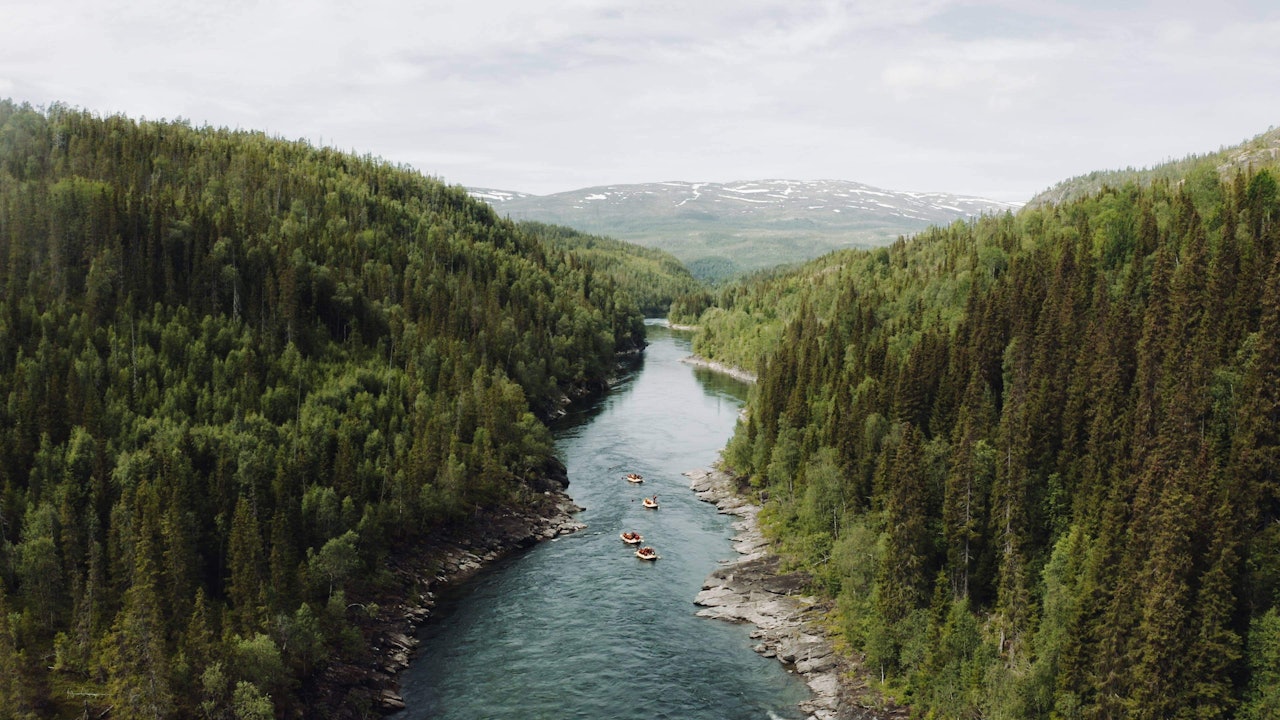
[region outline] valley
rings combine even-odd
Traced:
[[[1274,130],[1234,147],[1146,169],[1073,177],[1023,207],[937,193],[897,193],[848,182],[665,183],[599,187],[545,198],[451,186],[389,163],[265,135],[6,102],[0,102],[0,689],[0,715],[18,718],[356,718],[401,708],[410,717],[623,715],[650,695],[634,667],[654,676],[679,717],[844,716],[888,709],[893,716],[1038,718],[1205,717],[1263,720],[1280,708],[1280,434],[1280,188]],[[766,564],[729,565],[729,523],[687,491],[681,472],[716,461],[719,477],[760,525],[747,550],[772,552]],[[822,632],[760,636],[698,618],[693,603],[705,581],[710,616],[749,619],[758,586],[813,598],[793,607]],[[781,667],[751,653],[756,650],[824,673],[815,699]],[[616,537],[624,526],[641,528],[660,559],[642,564]],[[646,475],[644,489],[617,480],[626,469]],[[835,692],[837,666],[856,694]],[[422,626],[418,657],[406,629]],[[661,490],[659,511],[638,502]]]
[[[674,182],[605,186],[541,196],[499,190],[469,189],[471,195],[492,205],[501,216],[561,225],[670,252],[701,279],[718,281],[748,272],[805,261],[835,249],[880,246],[929,226],[1017,209],[1017,204],[944,193],[891,191],[849,181],[760,180],[731,183]]]

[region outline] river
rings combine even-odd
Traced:
[[[431,620],[420,631],[421,644],[411,666],[399,677],[406,708],[397,720],[505,718],[679,718],[683,720],[800,718],[796,703],[809,696],[804,684],[776,662],[752,653],[749,628],[696,617],[692,600],[719,560],[733,558],[731,520],[695,498],[681,472],[710,464],[730,436],[747,390],[736,380],[679,361],[690,353],[689,335],[650,321],[647,352],[607,395],[561,419],[553,429],[569,473],[569,494],[586,509],[577,517],[589,526],[577,534],[546,542],[499,562],[443,596]],[[639,560],[617,535],[627,529],[639,531],[661,556],[655,563]],[[641,473],[646,481],[636,486],[622,479],[627,472]],[[658,494],[659,509],[644,509],[641,498]]]

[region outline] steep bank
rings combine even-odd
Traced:
[[[574,515],[582,510],[560,487],[544,490],[543,499],[532,507],[519,509],[505,508],[488,510],[468,522],[444,528],[422,542],[396,550],[387,565],[395,579],[392,590],[377,597],[363,599],[361,605],[378,604],[377,616],[360,625],[367,652],[360,660],[334,664],[320,674],[309,694],[311,707],[319,709],[323,717],[339,720],[367,717],[366,709],[387,713],[404,709],[396,676],[408,666],[417,645],[416,630],[431,617],[438,593],[449,585],[466,580],[487,565],[520,549],[586,528]]]
[[[907,709],[888,704],[861,676],[856,661],[836,653],[830,637],[820,622],[831,607],[825,601],[803,594],[808,578],[801,573],[781,573],[780,560],[771,550],[758,525],[756,517],[759,507],[742,496],[734,476],[719,469],[686,471],[699,500],[715,504],[721,513],[737,516],[734,548],[741,555],[710,574],[694,602],[703,607],[698,616],[755,625],[751,637],[760,641],[753,649],[765,657],[775,657],[789,670],[802,676],[814,696],[798,706],[815,720],[884,720],[908,717]]]

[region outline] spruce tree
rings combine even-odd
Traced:
[[[174,716],[175,702],[171,688],[169,655],[166,645],[165,621],[161,613],[159,592],[157,587],[158,575],[152,559],[151,539],[144,532],[138,539],[138,547],[131,585],[124,595],[123,606],[117,615],[111,631],[104,640],[101,658],[107,678],[107,697],[121,717],[155,720]]]
[[[902,438],[886,477],[887,493],[885,508],[886,546],[877,577],[879,614],[886,622],[893,623],[902,620],[912,611],[925,605],[929,595],[931,541],[926,516],[928,496],[922,458],[922,433],[908,423],[903,427]]]
[[[262,539],[255,513],[248,499],[241,495],[237,501],[232,520],[227,554],[228,570],[227,593],[233,629],[246,634],[258,630],[266,604],[263,595],[265,577],[263,567],[264,561]]]

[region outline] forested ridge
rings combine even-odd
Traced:
[[[1210,153],[1196,154],[1143,169],[1129,168],[1121,170],[1097,171],[1065,180],[1038,194],[1027,203],[1031,206],[1074,200],[1094,194],[1106,186],[1119,187],[1129,183],[1144,185],[1157,181],[1174,183],[1184,181],[1197,182],[1197,179],[1212,175],[1227,179],[1237,171],[1268,169],[1274,172],[1280,168],[1280,129],[1273,128],[1239,144]]]
[[[666,251],[641,246],[606,237],[584,233],[566,227],[526,220],[519,222],[518,227],[552,248],[571,253],[579,260],[589,265],[597,275],[607,276],[622,290],[632,297],[645,315],[653,317],[666,316],[675,298],[697,292],[703,286],[679,260]]]
[[[643,346],[643,319],[634,299],[574,252],[552,249],[456,188],[388,163],[252,133],[98,116],[56,105],[44,111],[4,100],[0,107],[0,710],[4,717],[78,717],[85,706],[114,717],[261,718],[300,712],[299,685],[330,660],[362,653],[353,624],[378,608],[347,602],[347,596],[385,581],[382,563],[390,548],[485,507],[537,502],[545,477],[563,473],[542,418],[555,415],[568,396],[604,387],[618,353]]]
[[[1262,169],[1105,188],[1086,198],[929,230],[883,250],[834,253],[808,265],[678,301],[676,309],[700,314],[699,353],[754,368],[760,379],[724,459],[768,498],[760,516],[781,547],[837,603],[832,622],[887,690],[925,718],[1267,718],[1280,716],[1280,224],[1276,177]]]

